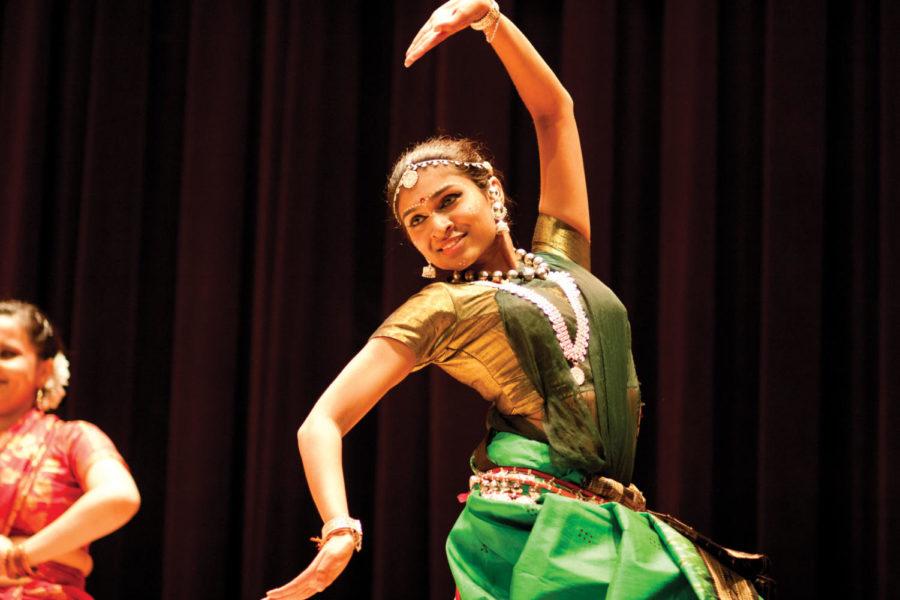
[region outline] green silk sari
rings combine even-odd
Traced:
[[[618,503],[597,504],[544,492],[533,502],[483,496],[477,486],[469,493],[465,507],[447,538],[446,551],[461,600],[562,598],[566,600],[659,598],[678,599],[721,597],[706,562],[690,540],[653,514],[633,511]],[[630,484],[639,422],[639,407],[628,402],[628,387],[636,383],[631,355],[630,330],[626,310],[614,293],[587,270],[557,252],[539,252],[553,269],[568,271],[577,282],[591,326],[588,359],[593,385],[593,406],[587,405],[588,396],[574,384],[567,362],[544,315],[527,301],[500,291],[496,297],[508,338],[523,370],[546,403],[543,432],[507,426],[507,421],[491,417],[487,461],[496,465],[534,469],[580,485],[587,475],[599,474]],[[757,599],[757,594],[746,583],[724,593],[721,598]],[[546,282],[533,281],[530,287],[544,287]]]
[[[632,511],[617,503],[595,504],[546,493],[536,503],[530,504],[484,498],[477,489],[469,495],[464,509],[450,533],[446,547],[451,571],[462,600],[501,599],[564,598],[568,600],[658,598],[717,598],[707,567],[691,542],[654,516]],[[536,469],[570,481],[579,481],[583,473],[558,468],[552,463],[549,445],[511,433],[501,432],[495,435],[488,447],[489,458],[497,464]]]

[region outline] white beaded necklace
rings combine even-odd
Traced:
[[[482,280],[471,282],[477,285],[487,286],[513,294],[534,304],[546,315],[555,333],[564,356],[570,364],[570,372],[577,386],[585,382],[585,373],[578,365],[584,361],[587,354],[589,338],[589,322],[579,299],[580,292],[574,279],[569,273],[562,271],[550,271],[545,277],[556,283],[563,291],[574,313],[576,322],[576,335],[573,343],[561,312],[548,299],[531,289],[507,280],[500,282]]]

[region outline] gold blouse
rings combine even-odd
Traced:
[[[497,289],[485,286],[438,282],[430,284],[409,299],[388,317],[371,337],[386,337],[399,341],[409,347],[416,357],[415,371],[433,363],[459,381],[473,388],[502,414],[528,417],[539,422],[543,414],[544,401],[520,366],[516,355],[508,340],[495,296]],[[548,252],[561,254],[589,269],[590,253],[589,243],[581,234],[562,221],[541,214],[536,225],[532,248],[536,252]],[[573,330],[574,314],[559,286],[548,284],[540,287],[541,293],[550,299]],[[588,364],[583,364],[586,380],[581,389],[593,395],[593,386]],[[629,388],[638,386],[633,361],[629,362]]]

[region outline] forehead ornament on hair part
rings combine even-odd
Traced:
[[[396,221],[401,221],[397,208],[398,199],[401,188],[412,189],[417,184],[419,177],[417,169],[433,166],[454,166],[461,169],[468,168],[473,168],[486,171],[491,174],[493,166],[487,161],[475,162],[471,162],[443,159],[431,159],[418,162],[408,163],[405,170],[400,178],[392,200],[392,208]]]

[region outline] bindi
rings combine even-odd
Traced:
[[[416,162],[411,162],[407,164],[404,171],[399,180],[391,202],[391,207],[397,221],[401,222],[406,213],[406,210],[403,215],[398,215],[398,199],[401,188],[412,189],[417,183],[419,178],[418,169],[434,166],[454,166],[459,169],[463,170],[468,169],[475,169],[485,171],[490,175],[493,171],[492,166],[488,161],[472,162],[444,159],[432,159]]]
[[[409,213],[418,209],[425,204],[428,199],[423,196],[418,199],[411,204],[403,213],[400,218],[401,222]]]

